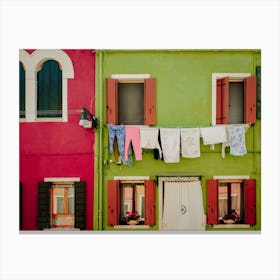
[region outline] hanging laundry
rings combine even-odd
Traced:
[[[161,148],[159,144],[158,138],[159,132],[159,128],[147,127],[141,127],[140,130],[140,134],[141,148],[150,149],[157,149],[159,153],[160,158],[162,157],[162,153]]]
[[[122,159],[124,159],[124,154],[125,136],[125,126],[121,125],[108,125],[109,143],[109,153],[112,154],[113,154],[113,150],[114,140],[116,136],[118,147],[118,152]]]
[[[212,145],[226,142],[227,140],[227,136],[225,126],[213,126],[215,127],[210,127],[200,128],[201,135],[203,140],[203,144],[206,145]]]
[[[122,163],[122,159],[119,153],[117,140],[118,139],[114,138],[113,151],[111,159],[111,162],[116,163],[118,165],[120,165]]]
[[[246,130],[245,125],[229,125],[228,127],[227,125],[228,140],[230,148],[230,153],[231,155],[240,156],[247,154],[245,139],[245,134]]]
[[[133,149],[135,155],[135,159],[138,160],[142,160],[142,152],[140,138],[140,131],[139,127],[126,126],[125,139],[124,158],[125,161],[129,160],[128,159],[128,151],[130,143],[132,143]]]
[[[182,157],[191,158],[201,157],[200,156],[200,133],[199,128],[182,128],[180,129],[181,141],[181,153]]]
[[[126,161],[124,160],[122,161],[124,165],[133,166],[133,151],[131,143],[130,144],[128,148],[128,160]]]
[[[175,163],[179,162],[180,158],[180,132],[179,128],[160,128],[160,132],[162,149],[164,160],[164,162],[169,163]]]

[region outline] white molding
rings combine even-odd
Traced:
[[[44,178],[44,182],[80,182],[80,177],[46,177],[48,178]]]
[[[228,175],[226,176],[213,176],[213,179],[224,180],[233,180],[238,179],[236,180],[241,179],[250,179],[250,176],[248,175]]]
[[[113,74],[112,73],[111,78],[120,80],[124,79],[127,80],[131,79],[132,80],[138,79],[141,80],[145,79],[150,78],[150,74]]]
[[[150,176],[114,176],[114,180],[149,180],[150,178]]]
[[[56,122],[68,122],[68,94],[67,79],[74,78],[74,68],[72,62],[70,58],[63,50],[55,49],[38,49],[30,54],[24,50],[20,49],[19,52],[19,59],[23,64],[25,68],[26,74],[26,86],[25,90],[26,94],[26,110],[25,121],[30,122],[40,121],[44,122],[50,120],[46,120],[43,118],[37,118],[37,89],[36,85],[37,81],[37,77],[36,73],[41,64],[46,61],[51,59],[57,61],[61,65],[62,69],[62,118],[55,118],[51,121]]]
[[[243,79],[251,76],[251,73],[212,73],[212,125],[216,125],[216,83],[217,79],[221,79],[226,77],[233,78],[239,78]]]

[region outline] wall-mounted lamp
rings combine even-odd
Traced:
[[[98,126],[98,121],[96,117],[89,111],[85,108],[83,108],[83,109],[80,121],[79,120],[79,125],[84,127],[85,128],[91,128],[93,126],[96,130]],[[88,117],[89,115],[90,119],[89,121]]]

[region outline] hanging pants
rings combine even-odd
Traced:
[[[136,160],[142,160],[142,151],[140,139],[140,130],[138,127],[134,127],[126,126],[125,133],[125,139],[124,158],[126,162],[128,159],[128,149],[131,142],[132,144]]]

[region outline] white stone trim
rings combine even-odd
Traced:
[[[44,178],[44,182],[80,182],[80,177],[46,177],[48,178]]]
[[[217,79],[226,78],[224,77],[234,78],[238,78],[243,79],[251,76],[251,73],[212,73],[212,125],[216,125],[216,83]]]
[[[138,79],[141,80],[145,79],[150,78],[150,74],[113,74],[112,73],[111,78],[120,80],[124,79],[127,80],[131,79],[132,80]]]
[[[38,69],[42,63],[46,61],[51,59],[57,61],[61,65],[62,71],[62,118],[55,118],[51,121],[59,121],[68,122],[68,98],[67,79],[74,78],[74,68],[71,60],[67,54],[63,50],[53,49],[39,49],[30,54],[24,50],[20,49],[19,52],[19,60],[23,63],[26,73],[26,86],[25,90],[26,94],[26,107],[25,121],[31,122],[40,121],[44,122],[49,121],[44,118],[37,118],[37,90],[36,83],[37,78],[36,74]]]
[[[114,176],[114,180],[133,180],[137,181],[142,180],[148,180],[151,178],[148,176]]]
[[[246,179],[250,179],[250,176],[248,175],[228,175],[226,176],[213,176],[213,179],[222,180],[231,180]]]

